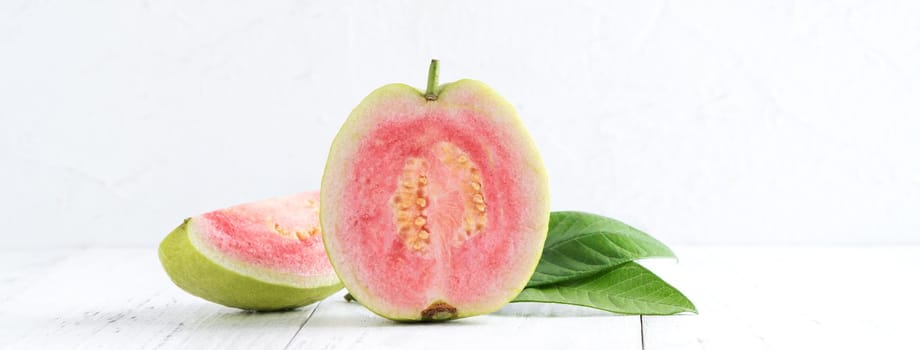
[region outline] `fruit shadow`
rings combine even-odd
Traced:
[[[390,328],[394,327],[413,328],[421,328],[447,324],[454,326],[474,326],[483,323],[475,318],[468,318],[446,322],[402,322],[390,320],[375,314],[356,302],[348,302],[334,296],[321,302],[321,303],[305,325],[305,329],[327,327],[354,328]]]
[[[458,327],[483,325],[490,323],[483,317],[471,317],[447,322],[415,323],[392,321],[374,314],[355,301],[348,302],[335,297],[323,301],[305,325],[307,328],[326,327],[348,327],[371,328],[402,327],[427,327],[447,324]],[[484,317],[556,317],[560,318],[569,317],[611,317],[624,316],[590,308],[568,305],[540,303],[515,303],[507,305],[501,309]]]
[[[241,327],[256,326],[260,328],[297,329],[312,311],[312,306],[290,310],[271,312],[260,312],[237,310],[201,301],[193,303],[174,303],[121,310],[110,310],[98,312],[83,312],[80,316],[55,318],[63,326],[92,329],[94,333],[108,329],[116,333],[121,329],[157,327],[156,328],[170,329],[172,333],[181,333],[185,331],[206,329],[210,331],[237,330]]]
[[[48,313],[31,315],[32,319],[26,320],[27,324],[32,324],[32,330],[23,330],[24,334],[53,334],[55,338],[50,344],[62,344],[72,341],[75,348],[100,348],[109,347],[113,344],[163,344],[167,347],[173,347],[201,337],[221,337],[230,334],[246,338],[257,338],[262,334],[274,334],[284,337],[293,335],[298,331],[311,310],[303,309],[283,312],[265,313],[246,312],[215,305],[203,301],[195,303],[147,306],[131,308],[119,307],[104,307],[76,309],[52,314]]]
[[[591,308],[571,305],[547,303],[536,303],[523,302],[508,304],[492,314],[496,316],[517,317],[599,317],[622,316],[629,316],[611,313]]]

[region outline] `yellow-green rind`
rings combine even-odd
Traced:
[[[267,282],[229,270],[209,259],[194,246],[189,238],[188,230],[190,219],[186,219],[183,223],[171,232],[160,244],[158,254],[162,265],[173,282],[182,289],[206,300],[230,307],[248,310],[263,311],[272,311],[292,309],[314,303],[327,297],[342,288],[341,283],[301,288]]]
[[[474,314],[459,313],[458,318],[473,316],[495,312],[512,300],[525,288],[530,277],[536,269],[540,259],[548,230],[550,215],[549,185],[547,172],[535,142],[521,120],[515,108],[506,100],[489,86],[482,82],[470,79],[462,79],[439,87],[439,94],[443,95],[448,92],[450,88],[462,85],[472,85],[474,90],[478,90],[477,94],[488,99],[490,104],[508,115],[507,121],[516,134],[522,136],[519,142],[523,142],[530,152],[530,156],[534,158],[534,162],[528,165],[541,181],[542,193],[542,198],[535,199],[543,205],[542,212],[545,214],[541,223],[536,224],[536,231],[544,234],[537,242],[537,255],[522,282],[515,288],[511,288],[510,296],[504,304],[478,311]]]
[[[537,257],[533,260],[528,272],[515,288],[509,288],[507,300],[503,303],[477,309],[459,309],[455,318],[462,318],[485,314],[496,311],[509,302],[523,290],[536,267],[545,242],[545,236],[548,229],[550,213],[550,205],[548,177],[535,143],[512,105],[487,85],[479,81],[467,79],[464,79],[438,86],[438,96],[450,95],[453,89],[464,88],[473,91],[480,100],[480,106],[490,106],[496,112],[507,116],[504,121],[513,134],[519,136],[517,141],[525,147],[532,162],[527,164],[539,180],[539,193],[534,193],[534,200],[539,202],[542,206],[539,219],[534,225],[535,232],[540,232],[544,236],[535,241]],[[414,95],[422,100],[426,99],[424,93],[408,85],[396,83],[383,86],[373,91],[355,107],[333,140],[325,167],[322,182],[320,200],[320,223],[324,237],[323,241],[328,255],[331,250],[329,235],[336,231],[326,225],[324,218],[328,203],[338,203],[338,198],[326,198],[329,194],[327,183],[336,174],[331,174],[330,168],[333,163],[342,160],[334,158],[340,153],[336,146],[345,144],[344,139],[356,143],[373,125],[361,125],[361,120],[382,101]],[[359,293],[349,290],[354,298],[372,312],[382,317],[401,322],[418,322],[423,321],[420,315],[416,317],[407,317],[388,313],[368,305],[373,303],[365,303],[359,295],[368,293]],[[333,258],[329,260],[340,279],[342,276],[342,267],[338,266]],[[348,287],[361,287],[357,285]]]
[[[391,96],[407,91],[412,91],[424,99],[424,94],[418,90],[406,84],[396,83],[391,83],[376,89],[363,99],[361,103],[354,108],[338,131],[330,146],[329,156],[325,164],[321,184],[326,184],[330,173],[330,166],[333,162],[333,157],[336,152],[336,145],[339,145],[343,139],[350,139],[356,142],[358,137],[362,134],[354,125],[362,119],[359,116],[364,114],[368,108],[376,101]],[[325,186],[320,186],[320,226],[322,229],[323,240],[324,247],[328,255],[330,251],[326,229],[322,214],[326,206],[325,196],[328,191]],[[417,320],[395,317],[379,312],[371,307],[364,306],[376,315],[395,321],[406,322],[412,322]],[[334,260],[330,259],[330,263],[338,277],[342,275],[341,268],[337,266]],[[367,305],[355,297],[351,290],[348,290],[353,299],[362,305]]]
[[[535,159],[535,163],[528,164],[537,176],[541,179],[542,185],[542,196],[536,199],[542,204],[543,220],[538,226],[537,230],[543,233],[542,237],[538,240],[537,255],[529,269],[529,272],[523,280],[514,290],[513,295],[508,301],[509,302],[515,298],[526,287],[527,283],[538,265],[546,239],[549,224],[551,208],[548,174],[536,144],[521,120],[515,108],[506,100],[484,83],[477,81],[471,81],[469,83],[478,84],[484,95],[492,99],[494,104],[501,106],[506,109],[511,116],[512,127],[520,134],[524,136],[523,138],[526,143],[529,150]],[[486,312],[484,313],[491,313],[496,311],[502,307],[503,305]]]

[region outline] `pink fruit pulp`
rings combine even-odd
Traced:
[[[402,120],[396,119],[377,126],[360,147],[352,177],[362,184],[352,196],[344,199],[348,207],[353,208],[352,218],[342,232],[353,233],[352,238],[347,234],[342,238],[359,240],[371,254],[356,254],[350,257],[360,268],[360,279],[379,294],[384,295],[398,306],[427,306],[428,293],[406,291],[426,291],[433,288],[443,292],[445,298],[460,304],[494,291],[493,282],[499,281],[504,268],[517,254],[514,247],[504,243],[512,240],[503,233],[527,232],[511,218],[506,218],[504,213],[513,216],[521,195],[516,186],[510,186],[514,181],[514,173],[500,165],[510,161],[512,156],[502,145],[495,129],[484,127],[483,119],[467,111],[462,115],[448,118],[443,115],[428,115],[426,119]],[[403,170],[391,164],[401,164],[409,157],[425,159],[430,166],[428,174],[432,187],[440,186],[448,191],[453,190],[448,172],[434,154],[434,142],[449,142],[467,153],[472,160],[492,159],[490,163],[481,165],[482,182],[488,186],[483,189],[485,200],[489,205],[489,222],[484,231],[456,248],[442,238],[430,255],[421,255],[402,248],[402,242],[393,239],[397,230],[392,211],[375,204],[388,202],[393,194],[392,190],[379,190],[395,187]],[[443,238],[443,233],[454,231],[458,226],[457,218],[462,217],[463,196],[456,191],[437,194],[438,198],[430,201],[428,224],[435,237]],[[417,137],[406,138],[407,130],[425,130]],[[489,154],[482,148],[482,144],[497,145]],[[489,192],[490,187],[503,187],[507,190]],[[392,268],[409,264],[412,268]],[[361,233],[379,232],[368,236]],[[379,260],[380,255],[386,257],[384,261]]]
[[[269,200],[245,204],[206,213],[192,221],[192,230],[200,235],[212,250],[231,260],[248,264],[255,267],[282,273],[300,276],[318,276],[329,275],[332,269],[325,254],[318,220],[319,192],[307,192]]]

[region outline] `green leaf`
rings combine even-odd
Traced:
[[[696,308],[688,298],[679,291],[645,268],[635,262],[626,262],[596,275],[577,280],[568,281],[540,287],[525,288],[513,302],[537,302],[579,305],[622,314],[669,315],[684,312],[696,312]]]
[[[674,253],[664,244],[647,234],[617,220],[594,214],[570,211],[570,212],[551,212],[548,234],[541,259],[527,286],[536,287],[590,276],[620,264],[638,259],[656,257],[674,257]]]

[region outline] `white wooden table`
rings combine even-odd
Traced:
[[[701,314],[664,317],[618,316],[583,308],[536,304],[512,304],[494,314],[439,324],[397,324],[377,317],[356,304],[344,302],[341,293],[317,304],[294,311],[279,313],[249,313],[226,308],[193,297],[176,288],[161,270],[154,249],[94,249],[47,251],[0,251],[0,349],[147,348],[371,349],[386,348],[487,349],[501,347],[520,349],[920,349],[920,272],[920,247],[823,248],[819,247],[784,248],[676,247],[681,262],[651,261],[644,263],[687,294],[696,304]]]

